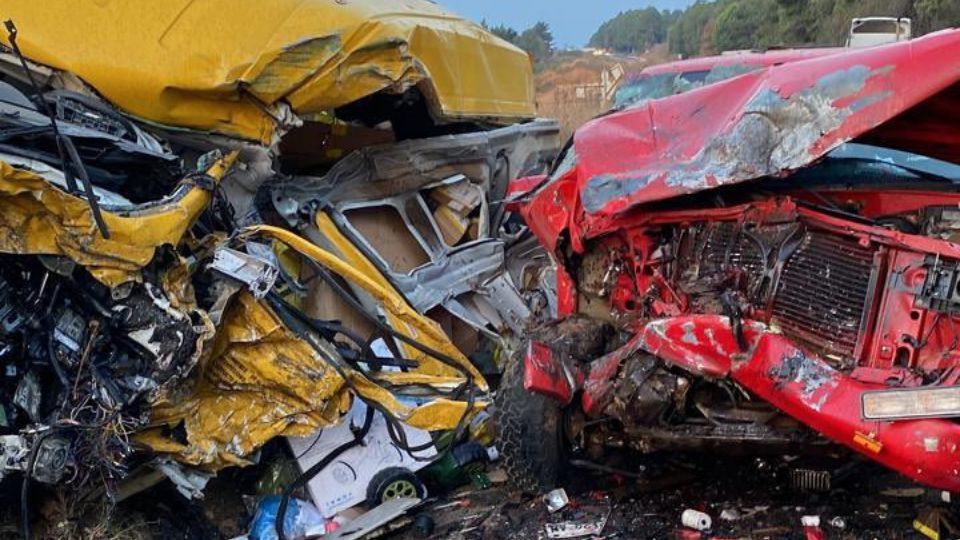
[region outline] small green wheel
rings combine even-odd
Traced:
[[[391,467],[378,472],[371,480],[367,488],[367,502],[370,507],[375,507],[390,499],[401,498],[417,498],[422,499],[426,498],[427,492],[426,487],[414,473],[404,467]]]

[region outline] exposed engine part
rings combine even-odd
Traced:
[[[925,279],[920,293],[916,298],[916,302],[920,306],[943,313],[953,314],[960,311],[960,263],[942,260],[937,257],[928,256],[924,262],[924,266],[927,270]]]
[[[723,222],[697,225],[671,230],[672,236],[677,239],[681,270],[680,288],[691,297],[692,311],[730,315],[737,313],[740,297],[751,314],[769,320],[791,338],[831,359],[844,361],[857,355],[869,308],[876,294],[879,266],[875,259],[877,248],[861,246],[855,238],[814,230],[801,230],[796,222],[765,224],[748,228],[738,223]]]
[[[73,462],[72,441],[67,437],[50,432],[35,434],[29,436],[19,435],[6,435],[0,436],[0,479],[11,473],[23,473],[29,469],[31,478],[45,484],[56,484],[64,478]]]
[[[188,371],[194,358],[199,334],[189,316],[173,309],[161,291],[148,283],[132,285],[124,298],[116,301],[109,290],[80,270],[65,276],[52,272],[34,257],[10,256],[0,259],[0,362],[4,363],[0,385],[0,475],[19,471],[42,483],[55,484],[69,478],[81,486],[89,479],[115,479],[125,475],[127,458],[134,452],[128,435],[147,423],[148,397],[165,384]],[[72,468],[78,474],[67,475]]]
[[[255,298],[259,299],[264,297],[272,288],[278,276],[278,269],[268,261],[259,257],[226,247],[222,247],[216,250],[213,260],[210,264],[210,268],[217,271],[246,285]]]
[[[960,240],[960,209],[955,206],[942,206],[940,207],[929,207],[922,210],[921,215],[921,231],[923,235],[954,242]]]
[[[629,424],[646,425],[663,425],[667,423],[667,415],[671,410],[683,409],[690,382],[664,369],[661,362],[651,355],[642,355],[631,359],[623,371],[623,377],[611,406],[614,410],[611,414]]]
[[[56,435],[49,435],[41,438],[33,450],[35,454],[32,459],[32,466],[29,472],[32,478],[42,483],[55,484],[61,481],[65,476],[73,457],[71,441],[65,437]]]
[[[804,492],[829,492],[832,488],[832,476],[830,471],[823,470],[795,468],[790,470],[790,482],[793,489]]]
[[[0,437],[0,480],[9,473],[18,472],[24,472],[27,460],[30,454],[30,448],[26,440],[21,435],[4,435]]]

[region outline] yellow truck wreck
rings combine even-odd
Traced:
[[[415,87],[424,95],[435,118],[503,123],[529,119],[535,115],[530,60],[526,54],[472,23],[451,15],[427,0],[308,1],[284,0],[265,6],[262,2],[222,0],[203,2],[188,0],[144,3],[126,0],[95,2],[81,6],[66,0],[39,3],[25,0],[6,3],[3,16],[14,20],[23,33],[22,48],[28,59],[72,76],[130,115],[164,126],[213,132],[268,144],[302,118],[332,111],[380,93],[398,97]]]
[[[13,20],[0,40],[0,223],[6,232],[0,243],[0,353],[9,375],[0,389],[0,474],[85,493],[129,493],[124,480],[145,468],[207,475],[227,467],[255,463],[264,444],[277,437],[306,436],[338,423],[357,399],[384,418],[399,448],[406,444],[400,425],[444,436],[440,450],[463,438],[471,417],[487,405],[486,373],[495,373],[504,335],[520,331],[524,321],[552,308],[549,295],[531,300],[548,274],[548,259],[502,205],[510,179],[543,171],[556,151],[557,124],[535,119],[531,65],[526,53],[427,1],[286,1],[270,4],[225,1],[145,3],[113,0],[86,4],[16,1],[4,6],[3,17]],[[358,161],[368,163],[362,178],[342,174]]]

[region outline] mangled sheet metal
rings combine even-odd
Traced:
[[[23,33],[22,48],[27,58],[56,70],[49,75],[54,86],[90,84],[101,95],[127,113],[152,123],[218,133],[267,144],[302,117],[333,110],[382,91],[398,94],[416,85],[437,117],[449,120],[467,119],[505,122],[531,118],[535,113],[531,64],[525,52],[426,0],[345,2],[285,0],[269,4],[225,0],[146,3],[122,0],[81,5],[63,0],[39,3],[25,0],[5,4],[4,16],[15,20]]]
[[[454,135],[365,148],[341,160],[325,176],[282,179],[268,186],[272,208],[267,212],[280,214],[288,224],[302,228],[310,239],[350,259],[350,252],[359,249],[419,313],[427,313],[439,306],[473,327],[494,337],[506,332],[520,333],[531,316],[525,291],[540,290],[541,272],[550,265],[544,253],[507,231],[503,198],[511,178],[541,171],[555,151],[557,126],[553,121],[540,121],[482,133]],[[548,310],[548,300],[538,303]]]
[[[385,290],[341,260],[287,231],[266,227],[246,231],[245,236],[278,242],[365,289],[402,326],[396,330],[421,347],[405,358],[405,371],[366,374],[341,357],[344,348],[303,323],[296,311],[272,297],[261,300],[274,281],[248,280],[253,291],[229,285],[248,274],[234,271],[218,276],[203,261],[218,261],[212,268],[233,268],[216,255],[225,242],[242,242],[218,232],[199,239],[185,236],[201,213],[209,209],[216,183],[227,172],[234,155],[214,161],[205,173],[191,175],[168,197],[143,205],[102,206],[102,216],[110,230],[110,240],[102,237],[94,223],[89,205],[33,172],[0,162],[0,187],[6,231],[0,251],[12,254],[0,284],[3,294],[2,350],[28,362],[38,353],[42,369],[10,365],[20,376],[3,406],[4,449],[5,472],[26,471],[41,482],[57,483],[76,467],[85,483],[97,467],[107,467],[106,480],[123,478],[127,461],[134,453],[133,439],[179,461],[212,469],[249,462],[245,458],[275,435],[302,435],[335,422],[348,409],[351,394],[413,426],[434,430],[456,428],[475,408],[483,406],[484,380],[434,323],[420,316],[392,291]],[[63,457],[56,466],[32,467],[25,458],[37,454]],[[60,383],[59,399],[43,391],[50,380]],[[32,343],[35,336],[44,347],[21,350],[13,343]],[[106,437],[108,448],[97,447],[98,437]]]
[[[531,64],[524,52],[426,2],[289,2],[272,5],[188,2],[153,6],[113,1],[80,7],[64,2],[5,6],[22,33],[11,50],[0,55],[0,128],[0,224],[6,233],[0,241],[0,357],[14,358],[0,387],[0,475],[18,472],[41,482],[113,491],[134,464],[158,467],[192,495],[215,470],[254,462],[259,448],[277,436],[305,436],[339,421],[360,398],[390,424],[462,434],[472,414],[486,406],[487,383],[477,368],[428,311],[442,308],[492,337],[521,330],[550,260],[501,203],[509,182],[518,175],[542,173],[555,153],[557,124],[543,121],[493,131],[409,141],[358,152],[321,177],[297,174],[297,159],[285,160],[278,140],[291,128],[309,122],[297,135],[308,142],[317,125],[377,131],[370,140],[398,140],[530,119],[534,113]],[[353,217],[378,205],[398,209],[409,242],[384,253]],[[353,320],[316,317],[309,306],[332,299],[350,308]],[[380,109],[417,113],[409,125],[361,113]],[[319,159],[309,153],[300,160],[311,172],[341,157],[334,152]],[[283,229],[257,223],[269,214],[256,196],[265,194]],[[429,258],[408,268],[395,267],[396,260],[416,257],[411,241]],[[390,355],[374,352],[373,340],[382,340]],[[276,191],[259,189],[268,178]],[[549,310],[549,298],[533,303]]]
[[[45,484],[71,480],[77,487],[122,479],[129,459],[136,452],[129,435],[147,426],[149,404],[167,394],[183,380],[202,356],[205,344],[213,335],[213,324],[196,299],[190,279],[189,262],[173,249],[210,201],[213,188],[228,169],[234,156],[214,160],[204,173],[190,174],[170,196],[152,204],[103,206],[101,215],[114,233],[109,240],[100,236],[87,201],[64,191],[35,172],[0,161],[0,199],[3,206],[0,277],[0,352],[7,377],[0,386],[0,477],[17,471]]]
[[[176,246],[199,215],[210,203],[215,185],[223,177],[233,159],[231,156],[216,162],[204,174],[186,177],[172,194],[161,200],[139,205],[105,206],[103,217],[112,234],[110,239],[103,238],[97,230],[87,202],[56,187],[43,177],[29,170],[15,168],[6,162],[0,162],[0,225],[4,232],[0,240],[0,253],[63,256],[88,269],[97,280],[109,286],[115,286],[132,281],[142,281],[139,272],[153,260],[160,246]]]
[[[578,130],[561,166],[542,189],[578,204],[566,210],[557,209],[553,196],[542,197],[526,210],[531,226],[544,229],[544,237],[555,237],[568,226],[574,243],[613,227],[611,217],[633,206],[771,175],[782,175],[811,163],[851,138],[868,135],[870,130],[958,83],[960,72],[936,63],[960,54],[960,34],[945,31],[907,42],[838,54],[762,69],[692,91],[660,99],[595,120]],[[928,110],[925,119],[937,118],[937,112]]]
[[[224,313],[210,356],[205,359],[191,385],[183,386],[182,391],[154,409],[152,420],[159,428],[140,434],[139,439],[159,452],[172,453],[175,458],[186,463],[212,469],[247,463],[248,455],[275,436],[307,436],[320,427],[336,424],[350,408],[350,393],[412,426],[428,430],[453,429],[483,401],[474,391],[486,391],[486,383],[474,367],[451,343],[435,323],[413,311],[402,298],[347,262],[289,232],[266,226],[246,230],[244,237],[263,237],[278,241],[369,293],[398,324],[397,331],[456,362],[447,365],[421,350],[410,348],[413,368],[405,371],[363,371],[345,361],[333,343],[296,334],[276,311],[242,291]],[[460,388],[461,400],[436,396],[450,394]],[[185,440],[179,440],[173,433],[181,425]],[[416,406],[400,399],[415,399]]]
[[[950,30],[913,41],[800,61],[748,74],[596,120],[581,131],[549,182],[531,195],[521,213],[557,259],[559,320],[531,333],[525,357],[498,391],[502,458],[521,488],[530,490],[555,479],[565,447],[549,445],[561,434],[591,457],[626,447],[645,452],[684,450],[821,454],[824,446],[849,448],[850,464],[858,455],[937,490],[960,491],[960,385],[960,322],[960,245],[956,244],[960,171],[960,73],[954,60],[960,53],[960,30]],[[579,410],[589,421],[557,429],[545,420]],[[543,395],[553,408],[529,413],[527,389]]]

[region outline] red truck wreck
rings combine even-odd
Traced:
[[[677,95],[656,99],[599,118],[580,128],[546,177],[520,181],[528,190],[514,205],[557,263],[558,320],[531,332],[522,360],[509,365],[496,404],[505,466],[518,486],[535,492],[555,482],[561,456],[570,446],[598,458],[608,446],[645,451],[733,446],[744,452],[838,443],[926,485],[960,492],[960,203],[960,31],[944,31],[906,42],[766,67]]]

